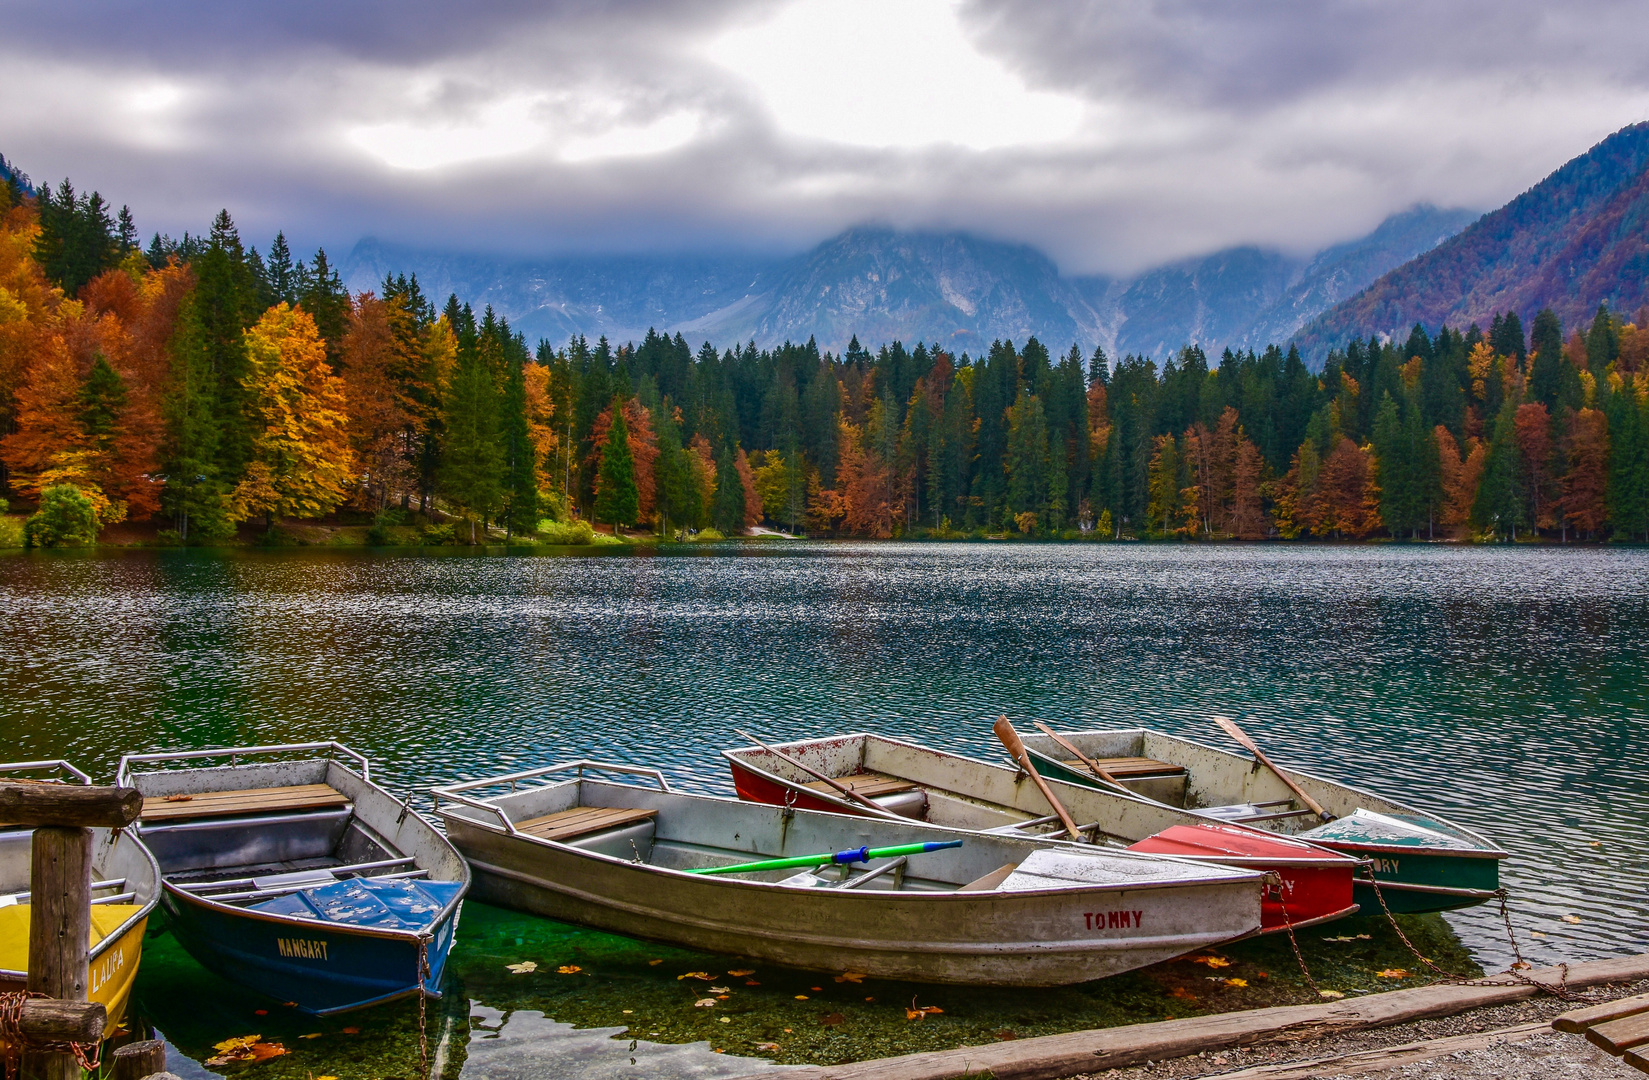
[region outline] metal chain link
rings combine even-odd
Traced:
[[[1320,999],[1323,993],[1310,972],[1298,943],[1286,903],[1283,898],[1281,876],[1267,875],[1276,878],[1276,890],[1280,908],[1293,952],[1305,980],[1315,995]]]
[[[419,938],[419,974],[418,997],[419,1012],[418,1019],[420,1062],[420,1077],[427,1080],[429,1076],[429,1066],[426,1023],[427,981],[431,973],[428,960],[428,938]]]
[[[20,1028],[24,1003],[30,999],[47,999],[48,995],[32,991],[0,993],[0,1044],[4,1045],[3,1056],[0,1060],[8,1074],[21,1075],[21,1055],[24,1049],[47,1053],[71,1053],[80,1068],[88,1072],[96,1073],[99,1067],[102,1045],[101,1041],[95,1042],[88,1058],[84,1044],[71,1042],[65,1043],[38,1041],[26,1036]]]

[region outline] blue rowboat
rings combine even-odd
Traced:
[[[197,961],[217,975],[320,1016],[423,993],[437,997],[470,873],[463,859],[429,822],[371,781],[368,760],[336,742],[126,756],[121,762],[118,783],[138,787],[145,801],[135,833],[161,866],[163,908],[174,936]],[[209,758],[229,758],[229,764],[176,766]]]

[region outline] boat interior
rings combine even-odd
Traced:
[[[1058,838],[1066,835],[1062,823],[1027,774],[1012,768],[938,752],[919,745],[874,735],[858,734],[787,744],[774,748],[869,800],[885,812],[945,827],[1032,838]],[[1075,819],[1086,842],[1123,848],[1184,821],[1183,816],[1152,802],[1128,798],[1106,790],[1055,783],[1060,799]],[[840,802],[847,801],[833,785],[816,778],[765,749],[726,751],[728,757]]]
[[[91,894],[92,956],[98,956],[105,944],[114,942],[129,923],[143,916],[152,904],[159,886],[155,865],[138,844],[123,840],[109,829],[94,829]],[[0,823],[0,981],[9,981],[8,976],[21,977],[26,966],[31,872],[32,831],[25,827]],[[0,773],[9,781],[23,780],[47,783],[91,783],[88,777],[64,761],[0,764]]]
[[[919,893],[1025,889],[1126,882],[1222,879],[1235,871],[1189,862],[1164,862],[1121,852],[1085,853],[1067,848],[1038,856],[1036,846],[1014,837],[956,834],[909,822],[815,812],[670,791],[659,777],[656,789],[582,776],[583,769],[623,772],[652,771],[584,764],[579,775],[562,779],[553,775],[579,766],[558,766],[505,778],[435,789],[439,812],[497,832],[505,819],[516,836],[656,868],[692,870],[818,853],[963,839],[961,847],[825,868],[758,870],[715,876],[809,888],[859,889]],[[492,784],[511,789],[483,800],[460,794]]]
[[[382,881],[425,881],[431,869],[358,814],[359,779],[330,760],[307,760],[223,768],[163,769],[132,774],[129,779],[145,796],[137,833],[156,858],[167,883],[180,891],[211,901],[238,906],[253,906],[349,879],[370,878]]]

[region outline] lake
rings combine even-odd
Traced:
[[[1227,746],[1208,716],[1234,716],[1278,759],[1416,803],[1491,835],[1513,854],[1502,870],[1525,953],[1538,964],[1649,949],[1645,820],[1649,820],[1649,549],[1549,548],[770,543],[624,553],[376,553],[320,550],[120,551],[15,554],[0,557],[0,732],[8,758],[66,757],[106,780],[123,752],[338,738],[373,757],[374,777],[396,792],[581,756],[657,766],[683,788],[731,793],[720,749],[737,744],[735,725],[772,740],[864,729],[1002,759],[989,727],[996,715],[1066,727],[1148,725]],[[633,1019],[680,988],[646,975],[646,961],[675,953],[471,905],[453,961],[466,982],[472,1009],[443,1002],[444,1023],[466,1025],[464,1076],[547,1075],[543,1046],[584,1064],[567,1075],[637,1075],[636,1053],[660,1075],[734,1075],[695,1028]],[[501,977],[502,964],[533,948],[602,957],[615,971],[573,991],[548,979],[539,990]],[[1485,906],[1445,917],[1466,950],[1487,969],[1512,959],[1498,911]],[[153,939],[139,1001],[175,1001],[176,988],[208,979],[165,938]],[[868,1044],[892,1053],[938,1037],[905,1038],[882,1027]],[[467,946],[494,967],[485,975],[459,961]],[[192,1017],[160,1015],[174,1030]]]

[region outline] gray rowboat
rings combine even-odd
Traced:
[[[658,771],[577,761],[435,788],[433,794],[448,836],[472,866],[476,898],[501,906],[680,946],[819,971],[854,970],[874,977],[961,984],[1050,986],[1100,979],[1258,931],[1263,875],[1190,861],[974,834],[916,824],[808,811],[674,791]],[[687,870],[863,847],[881,847],[957,839],[962,846],[865,867],[702,876]],[[594,779],[585,770],[649,777],[651,786]],[[471,794],[485,788],[503,789],[487,799]]]

